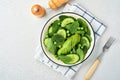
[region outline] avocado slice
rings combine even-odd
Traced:
[[[64,37],[65,39],[66,37],[66,31],[64,29],[60,29],[57,31],[57,35],[58,34]]]
[[[58,50],[57,54],[59,55],[68,54],[70,52],[73,47],[75,47],[75,45],[77,45],[80,41],[80,37],[81,39],[80,35],[76,34],[74,35],[73,35],[66,40],[63,44],[61,48]]]

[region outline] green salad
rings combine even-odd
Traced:
[[[63,63],[68,64],[74,64],[80,61],[83,61],[87,52],[91,45],[91,41],[92,41],[90,29],[89,30],[88,25],[83,19],[79,18],[75,18],[71,16],[61,15],[58,20],[56,20],[52,23],[50,25],[45,35],[44,40],[44,44],[48,51],[56,57],[57,59],[62,61]]]

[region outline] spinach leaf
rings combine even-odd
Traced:
[[[79,26],[82,27],[83,27],[83,28],[86,33],[86,34],[90,35],[91,34],[89,29],[88,26],[88,25],[83,19],[79,18],[76,20],[79,22]]]
[[[62,55],[60,56],[58,56],[60,60],[67,64],[72,60],[72,58],[68,56]]]
[[[75,20],[77,20],[75,18],[71,16],[70,16],[63,15],[59,16],[60,21],[62,21],[67,18],[71,18]]]
[[[80,61],[83,61],[85,56],[85,55],[82,49],[78,48],[76,52],[79,56],[80,57]]]
[[[76,54],[66,54],[68,55],[63,55],[59,56],[59,60],[60,58],[64,63],[69,64],[73,64],[79,61],[79,56]]]
[[[83,50],[84,54],[86,54],[88,50],[89,49],[85,46],[84,45]]]
[[[46,47],[48,50],[49,51],[53,54],[55,54],[57,50],[56,46],[54,45],[52,39],[50,38],[46,38],[44,41],[44,43]]]
[[[59,16],[60,21],[62,21],[66,18],[68,18],[68,16],[64,15],[60,15],[62,16]]]
[[[67,29],[69,30],[71,34],[74,34],[77,30],[79,26],[79,23],[76,21],[72,23],[67,25],[66,28]]]
[[[60,42],[64,42],[64,37],[62,35],[56,34],[52,36],[52,40],[55,42],[59,43]]]
[[[49,28],[49,35],[52,36],[53,36],[53,34],[57,32],[60,26],[60,21],[59,20],[55,20],[51,25]]]

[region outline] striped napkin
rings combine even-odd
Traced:
[[[93,15],[90,13],[85,9],[80,6],[80,4],[76,3],[77,4],[69,5],[71,4],[66,4],[63,10],[63,12],[73,12],[79,14],[88,20],[92,26],[94,30],[95,35],[95,39],[96,41],[100,38],[104,31],[105,31],[106,27],[102,22]],[[40,45],[39,45],[36,50],[37,54],[35,55],[35,59],[36,59],[50,67],[54,70],[63,74],[67,79],[72,80],[72,79],[75,75],[77,71],[81,66],[83,64],[75,65],[77,66],[67,67],[61,66],[54,63],[46,57],[46,56],[42,50]]]

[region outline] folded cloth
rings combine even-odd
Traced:
[[[100,38],[104,31],[105,31],[106,27],[102,22],[90,13],[85,9],[81,7],[77,2],[76,4],[70,5],[71,4],[66,4],[63,10],[63,12],[73,12],[78,14],[82,16],[88,20],[92,26],[95,34],[95,39],[96,41]],[[35,59],[39,60],[40,61],[50,67],[54,70],[63,74],[67,79],[71,80],[74,76],[79,68],[80,68],[82,64],[78,64],[78,65],[70,67],[66,67],[58,65],[54,63],[46,57],[46,56],[42,50],[40,45],[39,44],[36,50],[37,54],[35,55]]]

